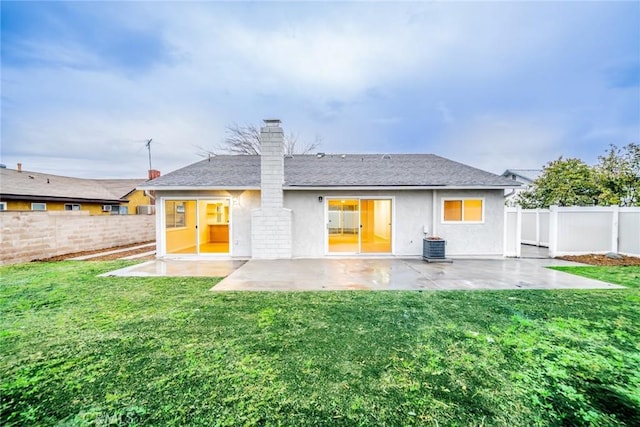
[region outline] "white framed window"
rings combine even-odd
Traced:
[[[80,211],[81,209],[81,205],[79,204],[65,204],[64,206],[64,210],[67,211]]]
[[[121,214],[120,207],[119,205],[111,205],[110,210],[110,215],[117,215]]]
[[[442,200],[442,223],[484,223],[484,198],[447,198]]]
[[[185,201],[179,201],[167,200],[165,203],[165,220],[166,228],[181,228],[186,226],[186,205]]]
[[[0,211],[6,211],[7,209],[7,203],[5,202],[0,202]]]
[[[31,210],[34,211],[46,211],[47,209],[46,203],[31,203]]]

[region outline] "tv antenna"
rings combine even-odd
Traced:
[[[151,138],[147,140],[146,141],[145,147],[146,146],[148,150],[149,164],[149,170],[152,170],[151,153],[151,143],[153,139]]]

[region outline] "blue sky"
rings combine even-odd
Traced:
[[[164,173],[200,160],[201,147],[216,151],[225,137],[225,128],[232,123],[261,123],[262,118],[281,118],[285,131],[297,133],[302,141],[323,138],[319,151],[338,153],[433,153],[500,174],[505,168],[538,168],[561,155],[594,163],[611,143],[620,146],[640,141],[640,2],[300,2],[11,2],[2,0],[2,46],[1,162],[13,169],[18,161],[28,170],[83,177],[144,177],[149,164],[143,140],[152,137],[152,165]]]

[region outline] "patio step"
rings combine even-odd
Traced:
[[[96,254],[85,255],[72,258],[68,258],[71,260],[87,260],[108,255],[126,252],[134,250],[141,249],[148,247],[155,247],[155,242],[131,247],[108,251],[95,253]]]

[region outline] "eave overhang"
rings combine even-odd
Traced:
[[[45,202],[58,202],[81,203],[111,204],[115,204],[128,203],[128,200],[116,199],[101,199],[83,198],[73,197],[51,196],[8,194],[0,194],[0,199],[5,200],[11,200],[18,201],[22,200],[26,201]]]
[[[260,186],[236,186],[214,187],[192,186],[140,186],[135,188],[138,190],[155,191],[235,191],[256,190],[260,190]]]
[[[479,185],[468,186],[454,185],[436,185],[414,186],[401,185],[397,186],[285,186],[283,190],[305,190],[309,191],[328,190],[409,190],[441,190],[445,189],[450,190],[501,190],[520,187],[520,185],[501,185],[497,186]]]
[[[432,190],[436,189],[461,190],[501,190],[521,187],[519,183],[512,185],[499,185],[495,186],[487,185],[472,185],[468,186],[458,185],[435,185],[413,186],[409,185],[387,186],[362,186],[358,185],[350,186],[342,186],[288,185],[283,186],[283,191],[318,191],[341,190],[360,190],[364,191],[377,190]],[[238,191],[251,190],[260,191],[260,186],[240,186],[218,187],[188,186],[140,186],[135,189],[150,191]]]

